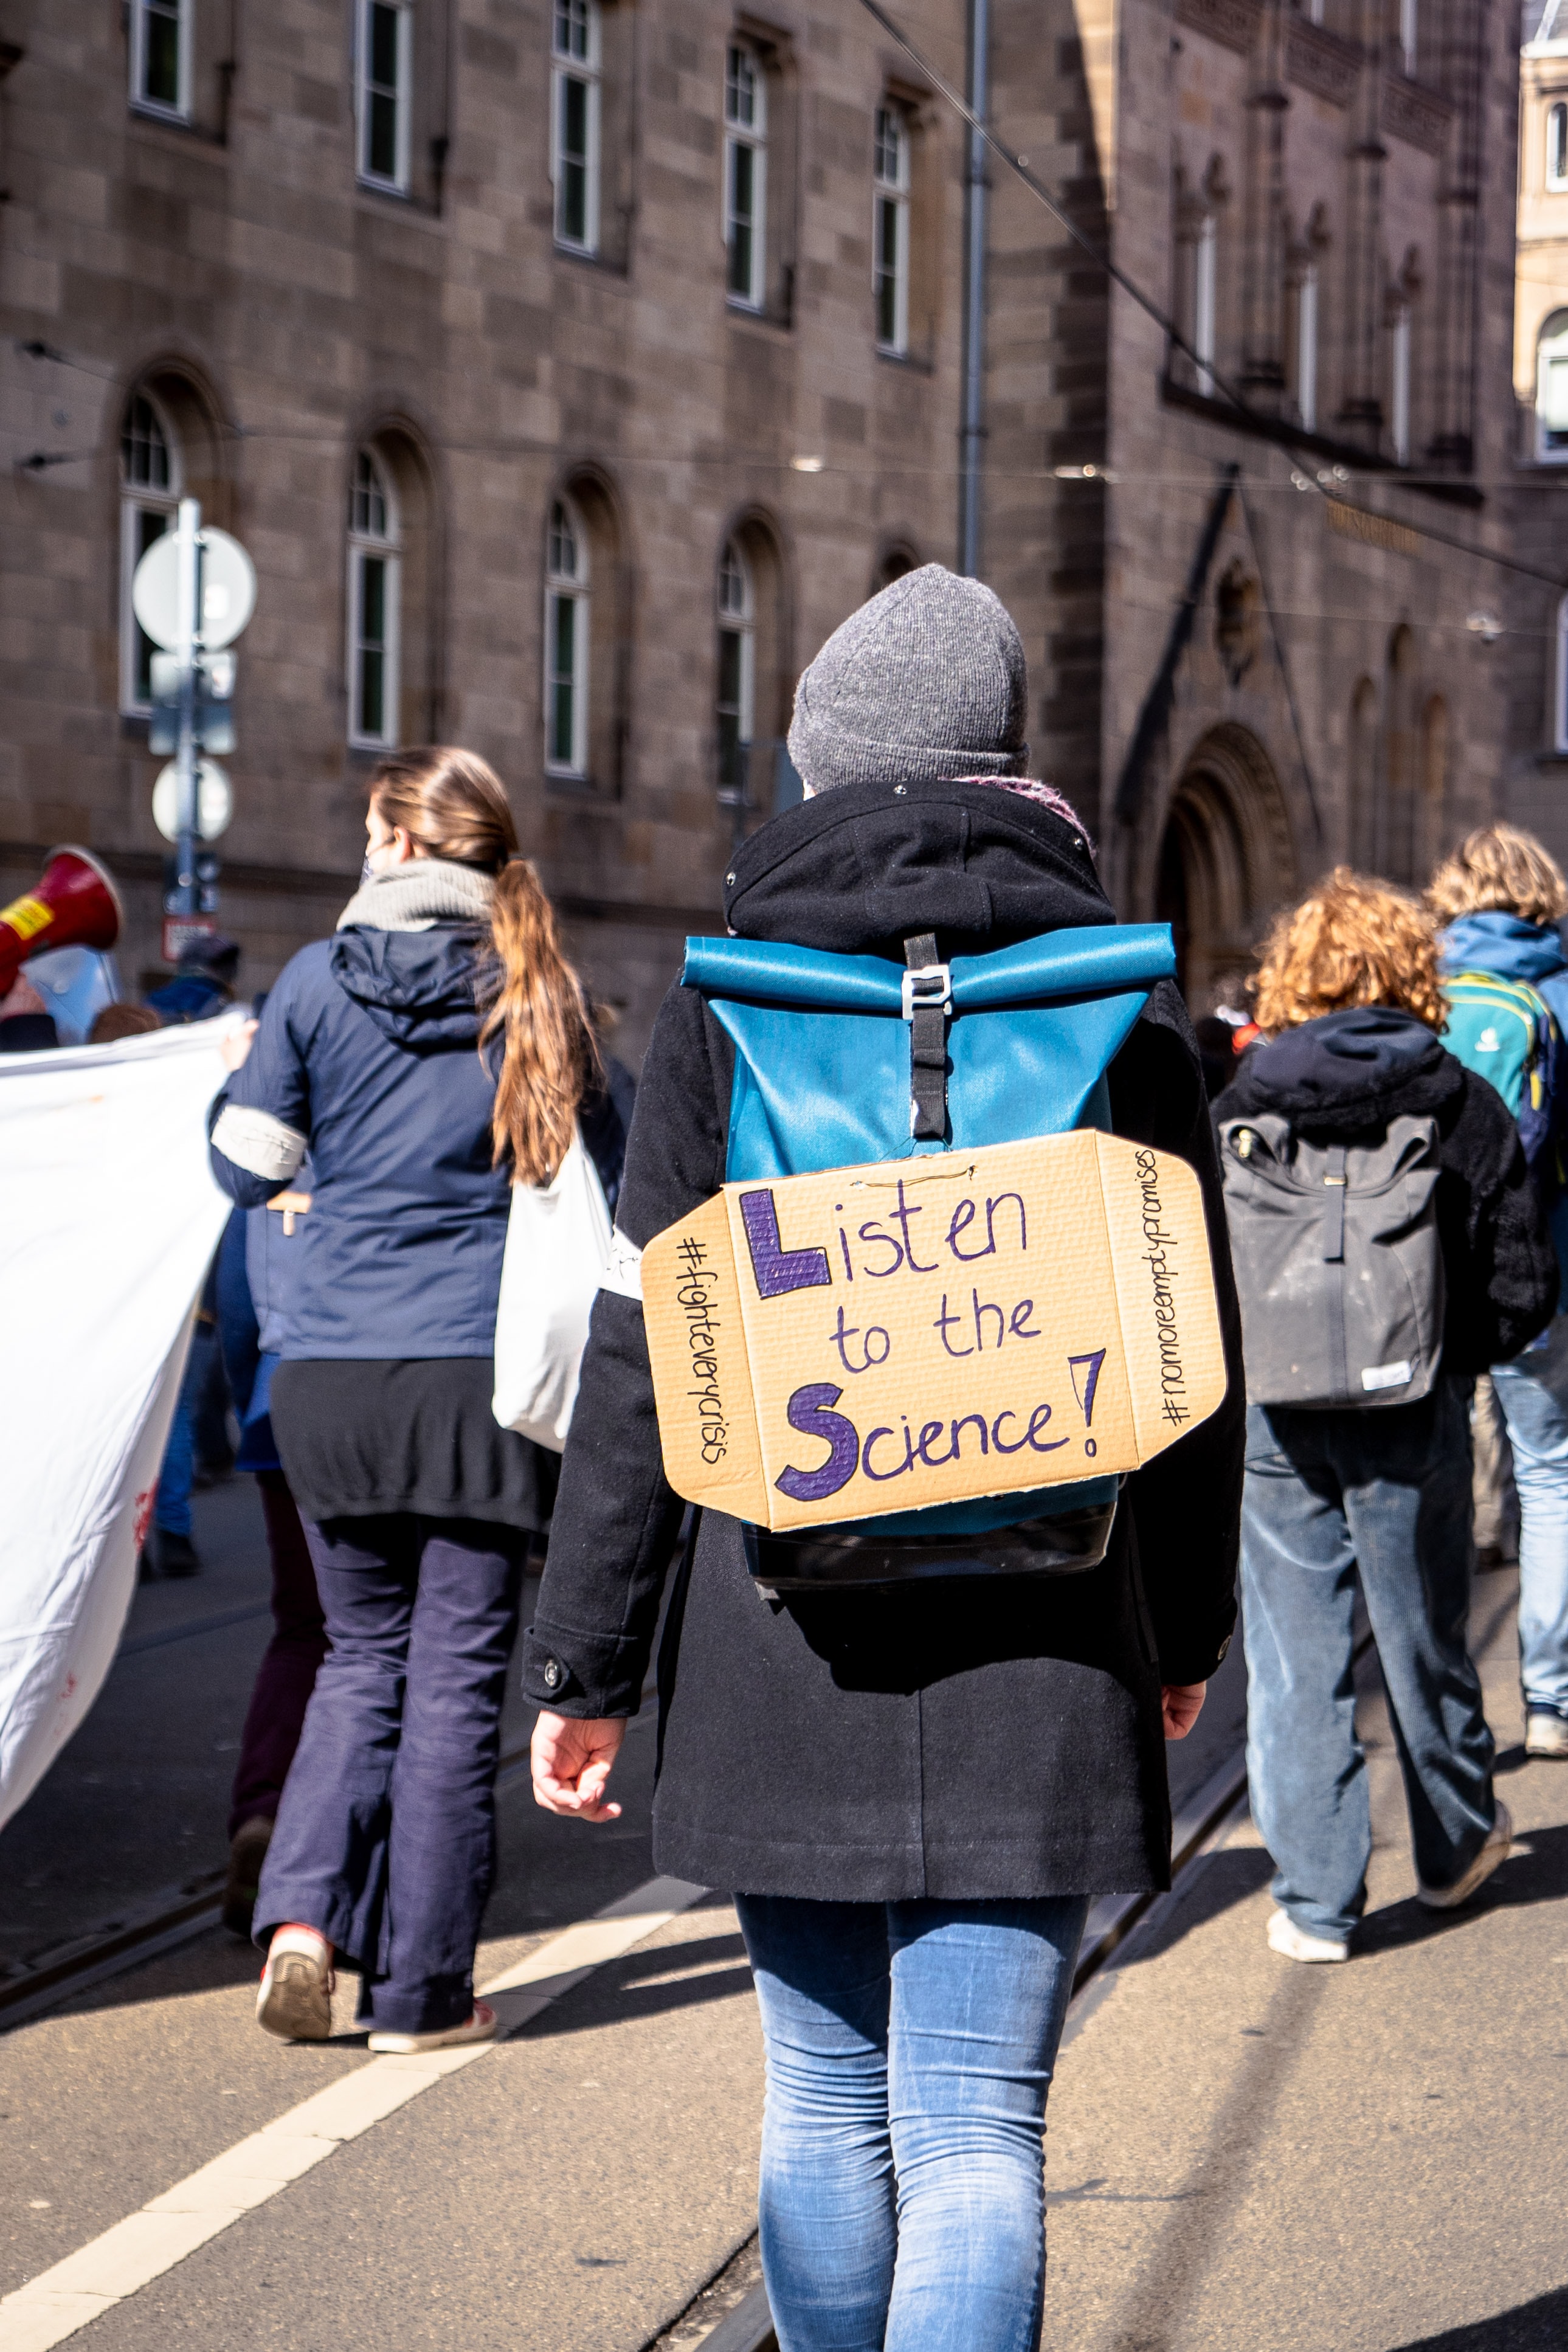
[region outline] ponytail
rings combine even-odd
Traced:
[[[496,876],[491,922],[494,945],[500,967],[500,987],[481,1030],[481,1051],[499,1034],[504,1040],[493,1115],[495,1165],[510,1154],[516,1181],[536,1185],[552,1181],[572,1143],[579,1106],[601,1069],[580,982],[561,951],[555,915],[532,864],[514,855]]]

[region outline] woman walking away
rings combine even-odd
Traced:
[[[1233,1386],[1221,1410],[1110,1495],[1109,1547],[1072,1574],[1048,1574],[1054,1490],[821,1532],[846,1552],[873,1544],[875,1580],[770,1598],[747,1568],[757,1530],[706,1509],[671,1600],[660,1658],[661,1766],[653,1819],[656,1867],[736,1893],[760,2003],[768,2066],[760,2200],[765,2272],[781,2352],[1030,2352],[1040,2342],[1044,2267],[1041,2141],[1046,2101],[1089,1898],[1101,1892],[1168,1884],[1169,1812],[1163,1742],[1189,1727],[1231,1633],[1242,1430],[1235,1305],[1199,1060],[1180,997],[1150,964],[1096,1103],[1117,1132],[1190,1160],[1203,1187]],[[925,966],[1065,931],[1070,953],[1113,922],[1082,826],[1058,793],[1025,775],[1026,671],[1017,629],[989,590],[930,565],[883,590],[831,636],[800,680],[789,747],[810,795],[738,849],[724,889],[730,947],[827,950],[808,964]],[[534,1741],[538,1801],[590,1822],[614,1816],[604,1786],[643,1682],[678,1502],[664,1477],[642,1305],[628,1270],[648,1241],[751,1166],[731,1030],[737,1008],[682,983],[666,997],[645,1062],[609,1283],[597,1300],[524,1684],[543,1706]],[[903,1060],[842,1059],[835,1095],[829,1042],[787,1049],[770,1081],[768,1120],[785,1127],[821,1078],[821,1115],[882,1120],[891,1159],[908,1150],[912,1085],[925,1136],[977,1117],[956,1053],[943,1105],[940,1044],[917,1064],[914,1024]],[[1122,935],[1129,952],[1166,953],[1144,933]]]
[[[1556,1294],[1556,1264],[1511,1118],[1496,1093],[1444,1050],[1437,1034],[1445,1018],[1432,928],[1417,907],[1342,867],[1274,929],[1257,982],[1257,1016],[1265,1037],[1215,1106],[1244,1325],[1249,1403],[1241,1560],[1249,1669],[1249,1775],[1259,1827],[1278,1867],[1269,1943],[1296,1961],[1343,1961],[1364,1905],[1371,1829],[1364,1756],[1354,1727],[1353,1613],[1358,1580],[1377,1646],[1406,1784],[1421,1902],[1444,1910],[1464,1902],[1508,1853],[1511,1822],[1492,1788],[1493,1743],[1467,1643],[1470,1539],[1469,1382],[1480,1369],[1516,1353],[1548,1320]]]
[[[442,748],[384,760],[371,782],[366,877],[330,940],[300,950],[269,995],[250,1055],[214,1107],[213,1167],[231,1198],[251,1208],[289,1184],[308,1150],[312,1171],[298,1283],[269,1403],[279,1457],[305,1523],[329,1638],[259,1881],[254,1933],[268,1953],[256,2014],[269,2032],[310,2040],[328,2034],[333,1954],[361,1972],[360,2016],[377,2051],[413,2051],[488,2036],[495,2018],[473,1995],[473,1957],[494,1864],[493,1789],[501,1703],[529,1535],[547,1525],[554,1462],[492,1417],[495,1325],[511,1181],[544,1181],[560,1163],[598,1071],[580,985],[559,951],[552,912],[517,845],[503,787],[482,760]]]
[[[1474,832],[1437,869],[1427,890],[1427,903],[1447,924],[1439,938],[1441,969],[1451,1003],[1448,1047],[1497,1087],[1515,1117],[1535,1110],[1542,1146],[1532,1160],[1563,1275],[1568,1282],[1568,1198],[1562,1160],[1568,1105],[1568,961],[1557,928],[1568,907],[1568,885],[1554,860],[1532,836],[1506,824]],[[1561,1308],[1542,1336],[1516,1359],[1492,1366],[1492,1385],[1507,1429],[1520,1510],[1520,1650],[1528,1754],[1568,1759],[1568,1316]],[[1542,1049],[1531,1056],[1532,1034]]]

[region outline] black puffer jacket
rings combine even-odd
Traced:
[[[1170,1831],[1158,1685],[1206,1678],[1232,1631],[1243,1419],[1239,1328],[1213,1143],[1191,1031],[1175,986],[1160,983],[1109,1073],[1116,1130],[1188,1158],[1204,1185],[1232,1384],[1220,1412],[1128,1482],[1104,1565],[1071,1578],[975,1578],[767,1603],[746,1573],[738,1523],[710,1512],[673,1600],[660,1663],[661,1752],[654,1849],[659,1868],[728,1889],[835,1899],[992,1898],[1148,1888],[1167,1883]],[[982,783],[841,788],[769,824],[737,856],[726,911],[739,935],[902,960],[903,939],[933,929],[943,954],[985,951],[1047,930],[1113,920],[1083,844],[1047,809]],[[580,1717],[635,1712],[681,1507],[664,1480],[641,1307],[605,1293],[597,1301],[538,1611],[525,1650],[525,1688],[538,1703]],[[618,1223],[640,1246],[724,1183],[733,1049],[699,994],[676,985],[662,1008],[639,1087]]]
[[[1401,1115],[1432,1118],[1437,1127],[1440,1170],[1436,1202],[1447,1283],[1442,1369],[1470,1376],[1515,1355],[1545,1327],[1557,1299],[1558,1264],[1511,1116],[1498,1091],[1448,1053],[1432,1030],[1407,1012],[1378,1006],[1346,1010],[1309,1022],[1248,1053],[1239,1076],[1214,1105],[1215,1122],[1270,1113],[1289,1118],[1294,1132],[1314,1144],[1381,1136],[1389,1119]]]

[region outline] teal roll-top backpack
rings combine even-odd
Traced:
[[[688,939],[682,982],[704,995],[735,1047],[726,1181],[747,1181],[1039,1138],[1088,1126],[1111,1130],[1107,1071],[1158,982],[1176,973],[1169,927],[1106,925],[1057,930],[988,954],[940,961],[930,933],[905,941],[906,970],[884,959],[729,938]],[[752,1569],[765,1585],[788,1588],[888,1583],[919,1576],[1075,1572],[1099,1564],[1108,1545],[1121,1481],[1113,1476],[781,1534],[747,1530]]]

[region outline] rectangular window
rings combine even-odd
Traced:
[[[1538,415],[1543,453],[1557,453],[1568,449],[1568,338],[1558,338],[1553,343],[1542,343],[1539,373],[1538,396]]]
[[[413,9],[402,0],[361,0],[358,53],[359,176],[365,184],[404,194],[409,186],[410,123],[412,88]]]
[[[555,238],[561,246],[591,255],[598,250],[600,203],[600,21],[596,0],[554,0],[550,168],[555,190]]]
[[[766,77],[757,54],[746,47],[731,46],[727,52],[724,233],[727,252],[727,293],[732,304],[760,310],[766,299]]]
[[[1408,465],[1411,452],[1411,316],[1408,309],[1402,307],[1396,314],[1391,329],[1390,379],[1390,432],[1392,453],[1396,464]]]
[[[1548,191],[1560,192],[1568,188],[1568,104],[1557,103],[1548,110],[1546,131],[1545,182]]]
[[[397,742],[397,641],[399,569],[397,557],[354,549],[350,555],[350,741],[360,746],[382,746]]]
[[[131,14],[131,90],[132,102],[140,108],[184,121],[190,114],[192,0],[132,0]]]
[[[908,349],[909,237],[909,140],[906,121],[898,110],[886,106],[876,111],[873,153],[873,278],[878,349],[901,357]]]
[[[1413,77],[1416,73],[1417,52],[1418,0],[1399,0],[1399,36],[1406,75]]]
[[[1297,369],[1296,395],[1300,422],[1307,431],[1315,431],[1317,423],[1317,394],[1319,327],[1318,310],[1319,291],[1316,268],[1311,265],[1304,269],[1297,291]]]
[[[1196,389],[1206,398],[1214,396],[1215,385],[1211,368],[1216,353],[1217,315],[1217,221],[1211,213],[1202,220],[1196,245],[1194,265],[1193,346],[1199,361]]]
[[[146,712],[152,702],[151,665],[155,647],[136,619],[131,604],[131,586],[139,562],[147,550],[174,524],[173,511],[142,506],[129,500],[123,504],[121,546],[122,579],[121,709],[130,713]]]
[[[576,775],[585,774],[587,763],[587,698],[585,689],[588,658],[586,599],[552,590],[547,599],[547,764],[554,772]]]

